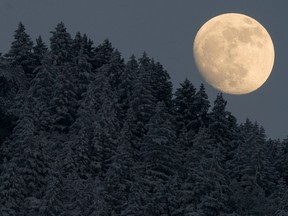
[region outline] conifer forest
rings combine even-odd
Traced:
[[[40,35],[34,42],[26,32],[25,27],[21,22],[17,27],[9,51],[0,55],[0,216],[288,216],[288,139],[280,140],[269,139],[266,135],[263,127],[248,119],[241,124],[226,107],[227,102],[221,93],[216,98],[208,99],[204,85],[194,86],[192,81],[186,79],[174,90],[168,73],[161,64],[145,53],[137,57],[133,55],[126,61],[108,39],[96,44],[85,34],[79,32],[72,36],[61,21],[51,32],[49,44],[45,44]]]

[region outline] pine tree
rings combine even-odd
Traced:
[[[191,82],[187,79],[182,83],[180,83],[180,88],[177,89],[175,93],[175,97],[173,100],[174,111],[176,116],[177,126],[177,135],[179,135],[179,132],[183,129],[184,125],[188,132],[193,131],[191,132],[196,133],[195,126],[195,121],[197,118],[195,107],[195,98],[196,90]]]
[[[51,216],[62,215],[65,213],[65,209],[63,197],[63,187],[64,189],[63,181],[60,174],[59,175],[59,171],[57,173],[57,169],[61,168],[54,165],[56,164],[50,163],[53,167],[50,171],[47,180],[48,183],[46,189],[43,193],[43,196],[41,200],[41,204],[39,206],[39,215]]]
[[[99,96],[99,92],[97,93],[94,82],[93,80],[88,86],[87,90],[84,94],[82,99],[80,101],[76,116],[77,117],[75,121],[71,127],[69,134],[70,139],[68,141],[71,148],[74,152],[75,156],[74,155],[74,160],[75,164],[72,165],[76,167],[77,171],[78,169],[78,174],[81,178],[86,179],[89,174],[91,174],[91,168],[89,164],[91,163],[91,150],[93,146],[93,142],[92,142],[94,135],[94,124],[96,120],[97,112],[100,107],[99,102],[97,96]]]
[[[51,116],[49,110],[50,102],[52,98],[53,87],[55,81],[53,75],[52,68],[46,65],[45,65],[38,68],[36,76],[31,81],[30,87],[27,93],[29,102],[33,108],[33,114],[37,119],[36,126],[37,130],[44,131],[48,131],[51,126],[52,121],[51,120]]]
[[[77,97],[81,100],[87,90],[89,84],[92,78],[92,66],[89,62],[88,55],[87,57],[84,53],[83,47],[79,52],[75,59],[77,63],[77,64],[74,69],[75,71],[75,79],[74,83],[77,87]]]
[[[105,176],[104,184],[105,188],[105,194],[106,200],[112,210],[116,215],[120,215],[121,211],[128,200],[129,193],[131,193],[131,189],[134,182],[133,171],[133,150],[128,140],[126,140],[125,133],[121,133],[118,141],[118,145],[114,155],[110,158],[112,162]]]
[[[112,46],[111,42],[107,39],[105,39],[102,44],[96,47],[93,51],[93,61],[91,62],[93,66],[93,69],[95,69],[99,68],[104,65],[108,63],[111,59],[112,53],[114,52],[114,48]]]
[[[226,110],[227,101],[225,101],[222,94],[218,94],[215,101],[214,102],[214,106],[212,107],[212,111],[209,115],[209,126],[208,128],[213,136],[216,142],[220,144],[221,151],[223,151],[223,162],[226,162],[225,163],[230,160],[233,156],[232,154],[236,147],[237,143],[234,142],[237,138],[237,124],[236,119],[230,112]]]
[[[223,156],[219,145],[221,144],[216,142],[213,136],[208,129],[201,129],[193,141],[193,146],[187,155],[187,161],[185,165],[187,171],[187,176],[182,186],[183,199],[184,199],[183,203],[185,207],[185,214],[192,215],[195,213],[209,215],[219,215],[231,212],[228,205],[230,192],[228,187],[229,183],[229,179],[222,161]]]
[[[157,101],[163,101],[167,107],[167,108],[171,109],[172,103],[172,84],[170,80],[170,77],[166,70],[164,70],[162,65],[158,62],[155,63],[152,59],[151,66],[152,70],[152,74],[151,85],[153,89],[153,93]]]
[[[19,215],[21,208],[21,204],[23,203],[25,196],[25,192],[23,187],[24,183],[22,177],[18,175],[18,168],[16,163],[15,165],[15,161],[8,161],[4,158],[4,162],[1,167],[2,171],[0,177],[0,211],[1,215],[6,216],[15,215]]]
[[[27,88],[27,84],[24,73],[23,69],[18,66],[13,66],[9,60],[8,62],[5,58],[0,58],[0,83],[1,87],[0,92],[0,148],[1,150],[2,143],[11,135],[17,120],[17,116],[16,113],[21,110],[16,111],[16,107],[19,108],[22,104],[22,100],[16,100],[20,98],[16,98],[17,94]]]
[[[167,214],[171,210],[169,204],[173,203],[176,200],[172,201],[175,197],[172,196],[171,191],[167,184],[176,174],[180,166],[179,155],[175,147],[176,137],[171,123],[171,119],[165,106],[164,102],[159,102],[156,109],[156,113],[152,117],[147,125],[148,131],[143,140],[140,150],[140,158],[141,162],[139,168],[142,179],[141,183],[146,190],[148,200],[145,200],[145,205],[146,211],[148,211],[150,215],[158,215]]]
[[[125,68],[122,73],[120,79],[121,80],[119,85],[118,96],[117,108],[120,121],[125,119],[124,118],[126,117],[128,109],[129,109],[129,102],[131,97],[133,93],[133,84],[136,78],[138,71],[138,63],[134,55],[132,55],[129,60],[126,64]]]
[[[155,112],[156,102],[157,104],[156,98],[152,95],[153,90],[150,84],[151,75],[148,70],[146,70],[144,66],[145,62],[140,63],[139,72],[134,82],[133,87],[133,94],[131,95],[129,107],[127,114],[127,118],[128,126],[134,141],[134,147],[139,150],[139,142],[147,131],[146,125],[149,121],[151,117]]]
[[[279,178],[277,184],[277,185],[273,193],[269,198],[269,213],[272,215],[284,215],[288,213],[288,204],[287,206],[288,200],[288,188],[283,179],[284,178]]]
[[[112,162],[112,158],[115,154],[116,149],[118,144],[117,142],[117,138],[119,127],[117,121],[116,113],[114,105],[111,100],[111,98],[106,98],[103,102],[102,106],[98,111],[93,126],[94,130],[93,135],[91,153],[91,166],[94,174],[95,174],[101,178],[104,178]]]
[[[83,41],[82,40],[82,36],[80,32],[77,32],[73,40],[71,50],[73,53],[73,55],[77,56],[81,49],[82,49],[83,45],[82,46]]]
[[[53,94],[50,106],[51,111],[51,115],[53,126],[55,130],[60,132],[67,133],[71,124],[75,121],[77,109],[78,107],[76,90],[73,84],[73,80],[70,76],[71,76],[71,69],[68,65],[67,67],[58,67],[54,88],[54,94]]]
[[[71,62],[72,60],[72,49],[71,51],[72,43],[72,39],[70,35],[66,30],[66,28],[63,22],[61,22],[56,26],[55,31],[51,31],[52,35],[50,38],[50,44],[51,52],[53,59],[54,65],[62,65],[67,62]]]
[[[148,215],[146,214],[144,206],[145,194],[143,190],[139,184],[137,180],[135,181],[138,183],[133,184],[132,189],[131,187],[131,192],[129,193],[128,200],[124,205],[120,215],[123,216],[146,215],[144,216]]]
[[[89,58],[89,60],[91,60],[93,56],[93,52],[94,48],[93,46],[93,42],[90,38],[89,40],[86,34],[83,34],[82,39],[82,43],[84,54],[88,56]]]
[[[18,25],[18,27],[16,31],[15,29],[14,40],[11,45],[11,47],[9,51],[5,56],[12,60],[17,65],[18,65],[22,66],[28,80],[31,80],[33,77],[33,73],[32,73],[35,68],[35,59],[32,52],[33,48],[33,43],[29,35],[24,31],[26,30],[24,25],[20,22]]]
[[[269,195],[269,191],[273,186],[273,175],[275,175],[273,167],[267,161],[268,156],[265,148],[265,135],[258,125],[252,123],[248,118],[245,123],[240,126],[241,140],[240,144],[235,151],[234,159],[229,162],[231,167],[233,180],[231,183],[231,189],[233,193],[232,200],[235,203],[237,211],[240,215],[245,214],[249,214],[260,215],[265,213],[268,211],[267,206],[267,195]]]
[[[277,162],[277,168],[280,175],[283,179],[285,182],[287,186],[288,184],[288,150],[288,138],[286,138],[281,142],[281,146],[279,150],[278,149],[279,153],[277,154],[279,154],[277,158],[280,160],[278,161]]]
[[[24,112],[17,122],[17,126],[15,127],[13,135],[10,142],[5,147],[8,149],[3,149],[4,155],[7,159],[6,166],[11,168],[5,170],[0,174],[4,177],[6,175],[10,175],[10,179],[3,179],[2,184],[7,186],[7,181],[17,181],[19,184],[14,184],[11,191],[4,187],[0,188],[0,192],[4,197],[0,197],[0,200],[9,200],[14,199],[15,191],[19,194],[15,197],[22,197],[18,204],[15,200],[15,204],[22,207],[19,211],[15,206],[11,206],[11,210],[25,212],[30,208],[31,200],[37,200],[41,197],[40,193],[45,185],[45,179],[48,165],[43,152],[42,149],[44,137],[35,135],[36,130],[36,116],[33,115],[33,105],[27,100],[24,105]],[[5,171],[10,172],[12,168],[14,171],[9,174],[5,174]],[[10,203],[5,203],[4,208]],[[23,214],[18,212],[19,215]]]
[[[48,50],[48,49],[44,42],[43,41],[41,36],[39,36],[36,40],[36,44],[33,48],[33,52],[35,59],[35,65],[37,66],[41,65],[41,62],[45,55]]]
[[[121,83],[121,76],[124,70],[125,64],[124,66],[124,61],[121,57],[121,53],[116,50],[111,54],[111,58],[109,59],[107,63],[97,70],[100,70],[108,77],[110,85],[113,91],[118,91],[120,83]]]
[[[208,127],[209,123],[208,110],[209,112],[210,103],[208,99],[208,95],[206,94],[204,85],[202,84],[201,84],[199,89],[196,93],[195,98],[195,110],[197,117],[196,124],[195,128],[197,132],[198,132],[200,128],[207,127]]]

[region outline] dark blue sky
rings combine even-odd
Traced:
[[[42,1],[36,0],[0,0],[0,52],[7,52],[13,38],[12,36],[20,20],[26,27],[27,33],[31,35],[33,40],[40,34],[47,43],[50,36],[50,32],[60,21],[64,22],[68,30],[73,36],[78,31],[85,33],[98,45],[106,38],[110,39],[113,44],[123,55],[126,60],[133,53],[139,58],[145,50],[149,56],[162,63],[171,76],[175,89],[187,76],[198,89],[201,82],[205,82],[195,68],[192,51],[193,41],[198,29],[209,19],[219,14],[231,12],[242,13],[252,17],[260,22],[269,32],[275,46],[275,63],[272,73],[265,84],[255,92],[241,96],[223,95],[228,101],[228,108],[237,118],[240,123],[247,117],[265,127],[268,137],[283,139],[288,135],[288,99],[288,23],[288,0],[276,0],[272,1],[260,0],[185,0],[178,1],[174,0],[91,0],[46,0]],[[211,103],[215,99],[217,91],[205,84]]]

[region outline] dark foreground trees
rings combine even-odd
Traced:
[[[94,46],[92,40],[78,32],[73,39],[62,22],[58,24],[52,34],[49,47],[38,37],[34,45],[21,22],[15,32],[10,51],[0,59],[0,216],[24,216],[81,215],[105,216],[126,215],[165,216],[276,215],[288,215],[288,192],[288,141],[267,140],[263,127],[249,120],[239,125],[236,119],[226,108],[227,102],[221,93],[211,105],[202,83],[198,90],[188,78],[182,82],[173,95],[170,77],[161,64],[152,59],[145,53],[138,59],[133,55],[126,63],[108,39],[98,46]]]

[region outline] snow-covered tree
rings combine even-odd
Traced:
[[[93,59],[91,63],[92,63],[93,67],[93,69],[95,69],[99,68],[104,65],[108,63],[111,59],[112,53],[114,52],[114,48],[112,46],[111,42],[107,39],[105,39],[102,44],[101,44],[94,49],[93,52]]]
[[[233,152],[238,144],[234,141],[236,140],[238,135],[237,128],[237,123],[236,119],[230,112],[226,110],[227,101],[225,100],[224,99],[222,93],[217,95],[216,99],[214,102],[211,113],[209,113],[209,124],[208,128],[209,130],[216,142],[220,144],[219,148],[221,148],[220,151],[222,151],[223,157],[223,162],[226,162],[225,163],[230,160],[233,156]]]
[[[163,101],[165,104],[167,108],[171,109],[172,103],[172,83],[170,80],[170,75],[166,72],[168,71],[164,70],[162,65],[158,62],[155,63],[152,59],[151,64],[152,74],[151,85],[153,89],[153,92],[154,96],[157,100],[158,101]]]
[[[236,150],[235,151],[233,159],[228,163],[230,168],[232,181],[231,180],[232,199],[239,215],[246,214],[263,214],[267,212],[267,196],[271,194],[271,190],[274,190],[274,182],[276,177],[276,173],[272,165],[268,161],[268,156],[266,147],[265,133],[257,124],[253,124],[248,118],[245,123],[240,127],[241,136],[240,134],[241,141]]]
[[[26,32],[25,26],[20,22],[18,25],[18,27],[15,31],[14,37],[14,41],[12,42],[11,47],[9,51],[5,56],[10,59],[18,65],[22,66],[26,75],[27,79],[30,80],[34,77],[32,73],[35,67],[35,60],[32,50],[33,52],[33,43],[29,36]]]
[[[128,109],[129,109],[129,102],[131,97],[133,93],[133,84],[136,78],[138,71],[138,63],[134,55],[132,55],[129,60],[126,64],[120,78],[120,82],[118,90],[118,99],[117,106],[118,114],[120,121],[124,119],[126,117]]]
[[[149,121],[152,116],[155,112],[155,109],[157,101],[153,95],[153,91],[152,87],[150,83],[151,77],[150,71],[146,69],[146,61],[140,61],[139,72],[133,84],[133,94],[131,95],[129,107],[127,114],[127,118],[128,126],[133,137],[131,140],[135,140],[133,146],[139,150],[139,142],[147,131],[146,125]]]
[[[41,62],[48,50],[48,49],[44,42],[43,41],[41,36],[40,36],[36,39],[36,43],[34,47],[33,48],[33,52],[35,60],[35,65],[37,66],[41,65]]]
[[[220,215],[225,213],[229,213],[230,209],[228,208],[229,196],[230,193],[228,188],[229,182],[228,174],[222,161],[223,156],[220,147],[220,143],[216,142],[213,136],[208,129],[201,129],[193,141],[193,146],[187,155],[185,167],[186,167],[187,176],[182,185],[183,201],[185,207],[185,211],[187,215],[197,212],[201,212],[206,215]]]
[[[51,112],[51,116],[54,129],[60,132],[68,133],[70,125],[75,121],[75,118],[78,105],[77,100],[77,96],[75,88],[73,84],[73,80],[71,80],[71,68],[67,67],[57,67],[56,70],[57,74],[56,75],[55,82],[54,87],[53,85],[54,90],[50,106]]]
[[[71,51],[72,44],[72,40],[71,36],[67,31],[65,26],[63,22],[61,22],[56,26],[55,31],[51,31],[52,35],[50,38],[50,46],[53,59],[53,63],[56,65],[62,65],[63,63],[72,61],[72,49]]]
[[[196,90],[192,83],[187,79],[185,79],[183,83],[180,83],[180,87],[176,90],[175,94],[175,98],[173,100],[174,111],[176,116],[177,132],[177,136],[184,126],[185,126],[188,132],[191,131],[195,133],[195,125],[197,117],[196,113],[195,104],[195,98]]]
[[[201,84],[199,89],[196,93],[195,98],[195,110],[197,117],[197,119],[195,124],[195,128],[198,133],[199,129],[204,127],[208,127],[209,123],[208,110],[209,112],[210,103],[208,99],[208,95],[206,94],[204,85],[202,84]]]
[[[147,195],[145,201],[145,207],[147,214],[156,215],[169,214],[167,213],[171,210],[169,205],[175,202],[175,197],[171,195],[172,190],[169,189],[168,183],[177,173],[180,166],[179,153],[175,145],[176,143],[176,136],[171,121],[171,117],[168,113],[167,109],[165,106],[164,102],[159,102],[157,105],[155,114],[151,118],[147,126],[148,130],[147,134],[144,137],[140,149],[140,158],[139,167],[141,179],[141,184],[146,190]]]

